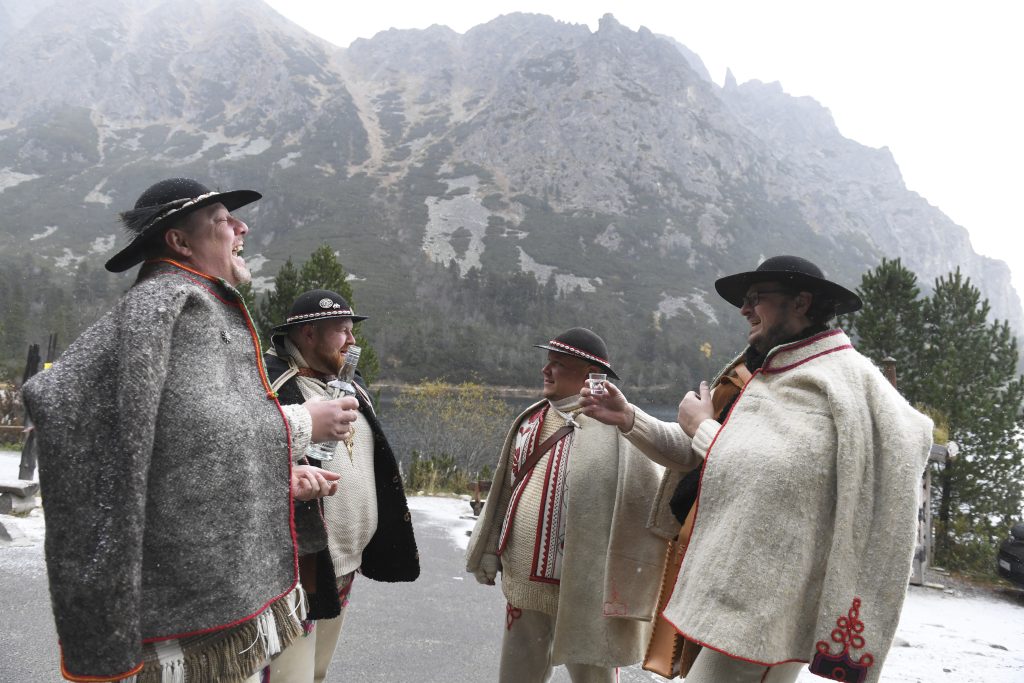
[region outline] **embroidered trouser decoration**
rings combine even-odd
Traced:
[[[506,612],[506,630],[511,630],[514,622],[522,616],[522,610],[513,606],[509,603],[507,603]]]

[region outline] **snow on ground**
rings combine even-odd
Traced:
[[[881,683],[1021,683],[1024,679],[1024,599],[1017,603],[986,596],[965,596],[956,591],[910,586],[894,643],[886,660],[881,678]],[[468,499],[410,496],[409,505],[418,522],[447,529],[458,552],[465,550],[475,520],[469,515]],[[804,669],[797,683],[815,683],[824,679],[811,674]],[[651,680],[665,680],[653,674]]]
[[[911,587],[905,602],[894,644],[886,661],[882,681],[917,683],[955,682],[970,683],[1019,683],[1024,680],[1024,599],[1015,604],[1007,600],[984,596],[964,596],[957,593],[921,587]],[[812,676],[807,681],[820,680]]]
[[[44,521],[41,509],[37,507],[24,516],[4,515],[0,517],[0,521],[13,539],[9,547],[13,548],[38,546],[42,543],[45,535],[44,530]],[[20,461],[20,453],[5,451],[0,451],[0,480],[17,480]],[[0,564],[9,563],[13,566],[31,560],[22,553],[3,552],[6,548],[0,544]],[[37,474],[33,480],[39,480]]]
[[[887,658],[881,678],[882,683],[1019,683],[1024,680],[1024,599],[1015,601],[993,594],[968,595],[955,591],[910,586],[894,643]],[[415,496],[409,497],[409,506],[418,523],[447,530],[453,545],[452,552],[464,553],[474,524],[467,498]],[[42,515],[38,509],[26,517],[3,516],[2,521],[8,528],[13,527],[23,534],[25,544],[37,545],[42,543],[44,532]],[[0,452],[0,479],[16,479],[20,454],[12,452]],[[0,563],[40,561],[14,549],[0,548]],[[813,683],[824,680],[804,670],[797,683]],[[651,680],[663,680],[653,674]]]
[[[432,497],[415,495],[409,497],[408,501],[410,510],[416,517],[417,523],[446,529],[455,545],[460,551],[464,551],[468,546],[469,534],[475,525],[475,518],[470,515],[469,496],[463,496],[459,498],[448,498]]]

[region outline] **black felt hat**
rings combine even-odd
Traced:
[[[351,318],[354,323],[367,319],[367,316],[355,315],[348,302],[338,294],[330,290],[319,289],[308,291],[298,296],[293,303],[285,321],[271,329],[273,334],[282,333],[293,327],[322,320],[336,318]]]
[[[857,294],[836,283],[827,280],[820,268],[808,260],[797,256],[782,255],[769,258],[762,262],[756,270],[732,275],[718,279],[715,283],[716,290],[726,301],[737,307],[742,307],[744,298],[750,286],[759,282],[777,282],[796,291],[807,291],[831,300],[835,305],[835,314],[841,314],[856,311],[863,307],[863,302]]]
[[[120,218],[131,237],[131,242],[105,263],[106,269],[112,272],[123,272],[142,261],[146,245],[171,225],[171,219],[178,219],[206,206],[216,203],[222,203],[229,212],[258,200],[262,195],[256,191],[242,190],[223,192],[212,191],[197,181],[186,178],[171,178],[152,185],[140,195],[133,209],[121,213]]]
[[[609,376],[616,380],[620,379],[611,367],[606,346],[602,338],[592,331],[581,327],[576,327],[568,330],[555,337],[545,344],[534,345],[534,347],[553,351],[580,358],[604,368]]]

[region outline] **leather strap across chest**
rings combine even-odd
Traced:
[[[549,450],[560,440],[572,432],[573,428],[571,424],[566,424],[537,446],[519,470],[514,480],[512,488],[515,489],[526,475],[536,464],[543,455]]]

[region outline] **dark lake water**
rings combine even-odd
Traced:
[[[429,455],[438,449],[436,435],[424,433],[432,430],[458,430],[465,427],[457,417],[453,423],[439,417],[438,421],[425,424],[422,416],[407,414],[395,403],[400,393],[395,389],[386,386],[380,390],[377,408],[378,415],[397,457],[404,468],[408,467],[411,453],[415,450]],[[453,450],[455,459],[462,466],[466,460],[472,461],[476,470],[480,462],[493,463],[497,458],[503,439],[515,416],[541,398],[539,390],[536,396],[503,396],[498,398],[507,408],[503,416],[493,418],[486,430],[464,434],[454,438],[446,450]],[[637,406],[661,420],[674,421],[677,413],[677,404],[637,402]]]

